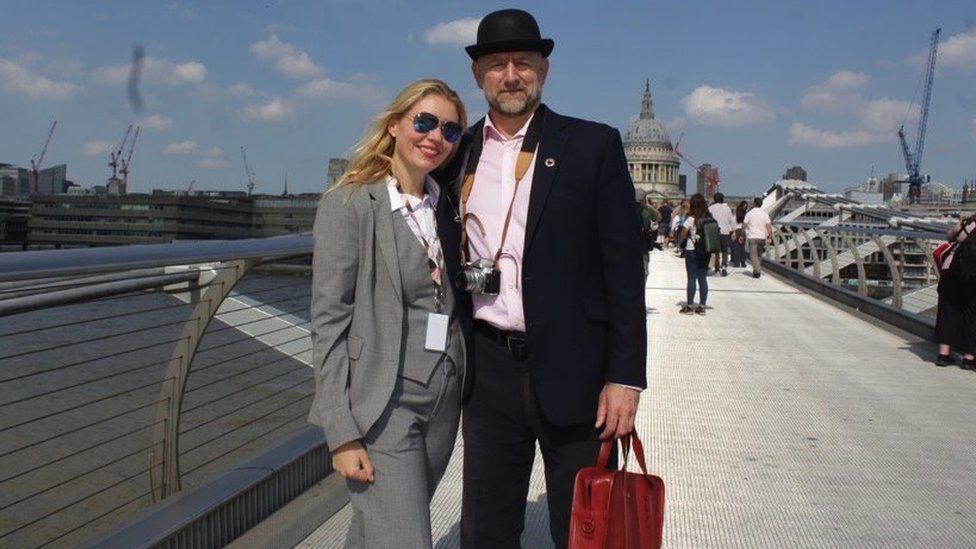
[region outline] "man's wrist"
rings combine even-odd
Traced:
[[[628,385],[620,383],[611,382],[607,382],[606,385],[622,387],[633,390],[639,393],[645,389],[640,387]]]

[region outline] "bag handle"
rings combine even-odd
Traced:
[[[645,476],[648,475],[643,445],[635,430],[619,439],[620,441],[622,453],[622,462],[619,470],[626,470],[626,465],[629,456],[629,452],[632,446],[638,463]],[[606,469],[608,464],[611,451],[617,442],[616,439],[610,439],[603,441],[601,446],[597,461],[597,467],[601,469]]]

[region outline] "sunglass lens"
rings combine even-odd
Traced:
[[[419,133],[427,133],[429,132],[438,126],[439,121],[436,116],[423,112],[416,115],[413,120],[414,129]]]
[[[442,133],[446,141],[452,144],[456,143],[459,139],[463,131],[462,127],[458,124],[454,122],[446,122],[442,127]]]

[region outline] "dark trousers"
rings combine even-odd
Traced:
[[[461,547],[468,549],[497,549],[520,548],[520,538],[523,531],[529,480],[538,441],[544,459],[551,535],[557,549],[567,546],[573,485],[576,472],[582,467],[594,465],[600,446],[598,434],[591,424],[558,427],[546,421],[534,395],[527,362],[514,360],[509,350],[477,331],[474,342],[476,371],[471,394],[462,414],[464,459],[461,534]]]
[[[729,256],[731,249],[731,235],[721,234],[720,237],[720,251],[716,253],[720,256],[716,262],[716,270],[720,269],[726,269],[728,265]]]
[[[686,297],[688,306],[693,306],[696,292],[696,285],[700,295],[700,299],[699,304],[705,307],[708,294],[708,283],[707,279],[708,267],[707,260],[700,258],[693,250],[686,250],[684,255],[685,261],[687,280]]]

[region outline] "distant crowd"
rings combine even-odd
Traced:
[[[649,269],[649,252],[653,249],[673,248],[677,256],[684,258],[687,276],[686,299],[679,312],[686,314],[705,315],[708,295],[708,274],[711,269],[716,275],[727,276],[731,258],[731,268],[746,268],[746,255],[748,251],[753,278],[760,278],[762,272],[761,259],[765,246],[772,243],[772,224],[769,215],[764,211],[762,198],[755,198],[752,207],[744,200],[739,202],[734,212],[726,203],[723,193],[716,193],[710,206],[702,194],[697,193],[675,205],[669,200],[655,201],[638,189],[636,196],[644,235],[644,248],[645,282]]]

